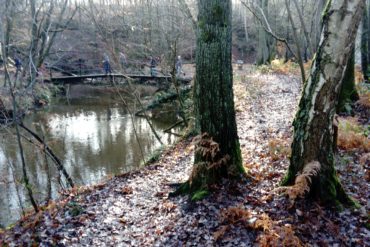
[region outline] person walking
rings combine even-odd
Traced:
[[[19,57],[15,57],[14,60],[16,69],[16,73],[20,72],[22,67],[22,63]]]
[[[157,62],[153,56],[150,56],[150,72],[151,76],[156,76],[156,70]]]
[[[182,72],[182,63],[181,56],[178,56],[175,64],[176,74],[176,76],[180,76]]]
[[[109,56],[105,53],[104,55],[103,66],[105,73],[105,75],[111,74],[112,72],[110,62]]]
[[[127,60],[125,54],[122,52],[120,52],[119,55],[119,59],[122,70],[124,70],[127,66]]]

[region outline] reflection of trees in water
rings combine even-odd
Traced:
[[[0,219],[0,223],[3,222],[7,224],[11,222],[8,221],[18,218],[17,215],[23,211],[23,203],[26,207],[30,207],[29,199],[26,195],[25,185],[23,181],[21,161],[16,145],[16,141],[12,133],[7,134],[9,135],[2,136],[4,141],[0,143],[1,155],[6,161],[0,163],[0,170],[3,178],[6,177],[8,183],[1,184],[0,189],[0,195],[2,195],[0,207],[2,216]],[[31,187],[32,186],[34,198],[38,201],[44,201],[47,196],[49,190],[47,186],[50,179],[46,170],[45,172],[45,160],[43,157],[43,152],[35,147],[35,145],[23,140],[24,155],[25,155],[27,161],[27,165],[26,167]],[[52,189],[57,192],[60,188],[55,186]],[[9,214],[5,214],[7,211]],[[55,175],[55,168],[54,170],[53,169]]]
[[[15,219],[18,218],[18,212],[20,217],[23,210],[23,206],[22,202],[21,193],[19,193],[20,188],[16,186],[14,181],[18,181],[15,174],[13,173],[14,169],[10,161],[10,160],[5,159],[4,154],[2,149],[0,149],[0,155],[1,159],[0,168],[1,179],[0,184],[0,189],[3,193],[0,193],[0,227],[5,227],[9,217],[11,217]]]
[[[129,171],[138,167],[141,163],[140,149],[135,136],[132,122],[125,110],[118,107],[102,106],[96,104],[88,107],[65,105],[54,106],[47,112],[40,112],[24,119],[26,123],[34,132],[38,129],[31,123],[36,123],[45,126],[47,143],[62,160],[65,167],[77,184],[90,184],[98,181],[110,174],[115,174]],[[42,151],[36,151],[32,144],[25,142],[25,151],[27,158],[29,177],[35,191],[37,200],[45,199],[47,195],[47,184],[49,180]],[[145,155],[149,156],[152,151],[159,147],[158,143],[145,119],[141,118],[133,118]],[[13,135],[3,137],[0,143],[0,152],[14,164],[15,176],[21,178],[21,166],[20,159],[17,153],[17,147]],[[1,215],[7,214],[15,209],[19,209],[14,182],[0,187],[0,201]],[[50,168],[53,196],[55,197],[60,189],[58,182],[60,177],[54,165],[50,161]],[[73,132],[79,130],[72,125],[84,118],[88,126],[81,126],[82,130],[87,136],[77,139]],[[171,124],[157,121],[153,121],[154,127],[159,130],[167,127]],[[0,163],[0,172],[9,177],[9,168]],[[161,136],[166,144],[171,143],[175,140],[174,136]],[[19,185],[22,202],[26,201],[25,190]],[[4,218],[9,216],[1,216],[0,222],[7,222]],[[90,126],[94,127],[86,132],[85,129]]]

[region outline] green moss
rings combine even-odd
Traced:
[[[323,194],[327,194],[322,196],[325,200],[331,201],[332,200],[336,200],[337,194],[336,187],[338,182],[336,177],[331,178],[335,181],[331,181],[330,179],[326,179],[330,181],[328,181],[327,188],[323,188],[325,193]]]
[[[175,197],[175,196],[188,194],[190,191],[190,185],[188,181],[184,183],[183,183],[173,192],[169,193],[169,197]]]
[[[159,160],[160,156],[164,150],[163,147],[159,147],[161,148],[156,149],[150,156],[146,162],[145,165],[149,165]]]
[[[68,203],[67,206],[69,208],[69,212],[72,217],[75,217],[83,213],[84,211],[81,205],[80,205],[76,202],[72,201]]]
[[[194,192],[191,198],[192,201],[197,201],[201,200],[207,196],[209,195],[209,191],[205,190],[198,190],[200,191],[196,191],[195,194]]]
[[[219,5],[214,5],[212,9],[213,21],[217,23],[223,23],[224,15],[223,17],[224,13],[223,8]]]
[[[241,150],[239,146],[239,141],[237,145],[238,147],[237,149],[236,147],[235,153],[236,151],[235,158],[236,156],[238,160],[236,161],[235,165],[237,169],[237,173],[239,173],[236,175],[241,174],[245,174],[246,172],[244,167],[243,166],[242,161]]]
[[[337,108],[337,112],[351,111],[351,107],[350,107],[353,102],[359,99],[358,93],[357,93],[355,85],[355,63],[354,59],[355,55],[354,52],[354,48],[348,62],[348,63],[346,67],[345,74],[343,79],[342,86],[340,91],[338,103]]]
[[[365,223],[365,227],[369,230],[370,230],[370,221],[369,221]]]
[[[215,40],[216,37],[214,33],[210,31],[203,30],[201,34],[201,38],[203,42],[207,43],[211,43],[214,39]]]
[[[173,192],[169,193],[169,197],[173,197],[181,195],[190,195],[191,200],[193,201],[197,201],[201,200],[210,194],[210,193],[208,190],[199,188],[201,189],[194,191],[193,191],[195,187],[192,185],[191,187],[189,181],[188,181],[184,183],[183,183]]]
[[[281,182],[281,186],[287,186],[292,185],[295,179],[294,173],[293,173],[292,169],[288,169],[288,171],[284,177]]]
[[[343,210],[344,206],[348,207],[359,208],[360,206],[357,202],[346,194],[343,188],[335,171],[333,169],[333,172],[330,177],[326,178],[320,189],[322,192],[320,196],[323,203],[330,205],[334,205],[339,211]]]

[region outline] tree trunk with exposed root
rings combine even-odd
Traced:
[[[196,61],[196,76],[194,98],[196,117],[196,129],[201,136],[197,137],[196,146],[195,159],[193,171],[188,181],[179,188],[175,194],[184,193],[189,193],[193,200],[200,199],[207,194],[211,185],[220,182],[222,178],[237,178],[244,173],[237,131],[232,88],[233,82],[231,56],[231,48],[232,44],[231,39],[231,1],[227,0],[199,0],[198,5],[199,9],[198,20]]]
[[[349,57],[353,48],[357,30],[360,22],[365,1],[363,0],[337,0],[329,3],[323,17],[323,27],[321,40],[316,57],[311,68],[310,75],[304,86],[298,110],[293,124],[294,128],[294,134],[292,146],[292,151],[289,169],[283,181],[282,185],[295,185],[299,174],[309,174],[309,194],[315,199],[325,203],[338,205],[343,204],[353,204],[353,201],[346,194],[339,180],[334,167],[333,138],[333,120],[336,110],[336,106],[338,102],[338,97],[343,81],[344,75]],[[314,166],[315,172],[311,172],[305,167],[309,164],[318,164]]]

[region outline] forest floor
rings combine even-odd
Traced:
[[[194,148],[189,139],[184,140],[162,154],[158,161],[141,170],[115,177],[92,187],[76,188],[64,193],[60,201],[51,204],[38,214],[27,217],[10,229],[0,233],[0,245],[21,246],[35,243],[44,246],[202,246],[250,246],[258,244],[262,246],[370,246],[369,216],[369,154],[369,150],[350,149],[340,150],[337,156],[338,172],[346,191],[362,206],[357,209],[345,209],[341,211],[322,207],[315,203],[308,204],[301,201],[292,206],[286,197],[279,194],[279,184],[288,166],[289,146],[292,133],[292,122],[300,96],[301,84],[298,76],[275,73],[261,73],[247,66],[244,70],[235,71],[235,81],[234,85],[238,130],[244,165],[251,176],[238,183],[223,182],[215,192],[201,201],[192,202],[185,196],[169,198],[168,194],[174,190],[174,184],[186,181],[191,171]]]

